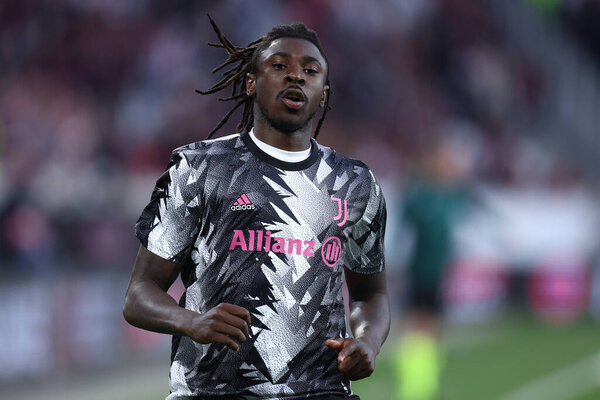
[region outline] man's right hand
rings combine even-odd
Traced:
[[[239,344],[245,341],[248,334],[251,321],[250,314],[247,309],[239,306],[227,303],[222,303],[203,314],[189,314],[191,318],[187,321],[185,332],[192,340],[202,344],[211,343],[220,343],[225,345],[235,351],[239,350]]]
[[[166,292],[180,273],[180,266],[151,252],[144,247],[140,245],[127,291],[123,312],[125,319],[134,326],[155,332],[177,335],[185,335],[199,343],[222,343],[236,352],[239,348],[239,344],[245,341],[248,334],[251,321],[249,312],[245,308],[232,304],[222,303],[202,314],[180,307],[176,301]]]

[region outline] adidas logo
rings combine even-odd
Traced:
[[[231,207],[231,210],[235,211],[242,210],[250,210],[255,209],[255,207],[248,198],[246,194],[244,193],[237,199]]]

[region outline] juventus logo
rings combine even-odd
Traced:
[[[333,196],[330,196],[332,200],[337,202],[338,204],[338,215],[332,219],[335,221],[342,219],[342,221],[338,223],[336,224],[341,227],[342,226],[346,223],[347,219],[347,200],[343,200],[343,210],[342,207],[342,200]]]

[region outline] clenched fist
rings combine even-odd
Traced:
[[[325,342],[326,346],[335,350],[338,352],[338,369],[346,377],[351,380],[358,380],[370,376],[374,370],[375,363],[376,351],[367,343],[354,338],[339,338],[335,339],[330,339]]]
[[[204,344],[209,343],[220,343],[225,345],[235,351],[239,350],[239,344],[245,341],[248,334],[251,321],[250,314],[247,309],[239,306],[227,303],[222,303],[203,314],[195,313],[190,315],[190,317],[186,324],[185,333],[196,342]]]

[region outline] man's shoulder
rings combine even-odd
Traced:
[[[330,166],[335,168],[339,168],[341,174],[345,171],[354,175],[362,177],[374,178],[373,172],[367,164],[361,160],[345,156],[333,149],[329,147],[319,144],[319,147],[323,153],[323,157]]]
[[[202,158],[218,156],[221,157],[228,153],[232,153],[238,150],[243,144],[240,139],[240,135],[238,133],[214,139],[204,140],[191,143],[176,148],[171,152],[175,156],[184,157],[189,161]]]

